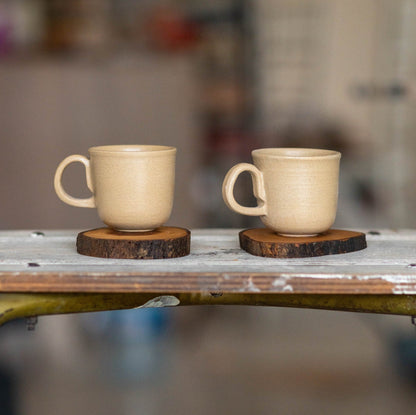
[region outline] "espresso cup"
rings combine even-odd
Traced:
[[[222,191],[225,203],[232,210],[243,215],[258,216],[266,226],[282,236],[314,236],[329,230],[335,220],[337,207],[340,153],[335,151],[319,149],[299,148],[265,148],[252,151],[253,164],[241,163],[231,168],[224,179]],[[246,207],[241,205],[235,200],[233,192],[235,183],[239,175],[246,170],[251,174],[253,184],[253,192],[259,204],[255,207]]]
[[[169,219],[173,205],[174,189],[176,148],[167,146],[149,145],[111,145],[93,147],[89,149],[89,159],[81,155],[72,155],[64,159],[59,165],[56,171],[54,181],[55,190],[59,198],[64,202],[73,206],[91,208],[97,208],[100,219],[108,226],[116,230],[127,232],[136,232],[149,231],[161,226]],[[62,186],[61,179],[64,170],[71,162],[79,162],[85,165],[87,186],[94,195],[85,199],[75,198],[66,193]]]

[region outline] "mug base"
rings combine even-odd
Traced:
[[[111,228],[118,232],[133,233],[140,233],[151,232],[158,228],[146,229],[133,230],[129,229],[123,229]]]
[[[319,233],[311,234],[288,234],[284,233],[276,232],[277,235],[287,237],[293,237],[297,238],[308,237],[313,237],[319,235]]]

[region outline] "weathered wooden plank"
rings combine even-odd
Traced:
[[[0,292],[51,292],[84,293],[201,293],[209,292],[255,294],[403,294],[416,295],[416,231],[381,231],[367,232],[368,249],[346,254],[312,258],[284,259],[255,257],[240,249],[238,243],[238,230],[192,230],[191,253],[188,257],[159,260],[122,260],[88,257],[77,254],[75,246],[77,231],[44,231],[44,236],[30,231],[0,231]]]

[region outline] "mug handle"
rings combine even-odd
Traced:
[[[81,155],[71,155],[64,159],[59,165],[56,171],[54,179],[54,185],[55,191],[59,198],[65,203],[72,206],[81,207],[92,208],[96,207],[95,202],[94,196],[87,198],[82,199],[73,197],[68,194],[63,188],[61,181],[61,178],[64,170],[70,163],[75,162],[80,162],[85,165],[86,177],[87,185],[90,191],[93,192],[91,181],[90,162],[87,158]]]
[[[225,176],[222,189],[223,198],[227,206],[232,210],[243,215],[254,216],[259,216],[266,215],[267,211],[264,184],[263,174],[257,167],[252,164],[246,163],[239,163],[231,168]],[[234,197],[234,185],[239,175],[244,171],[248,171],[251,175],[253,186],[253,193],[258,201],[258,206],[254,207],[246,207],[239,204]]]

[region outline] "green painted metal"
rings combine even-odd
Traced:
[[[174,298],[179,300],[179,305],[236,305],[290,307],[385,314],[407,315],[411,316],[416,315],[416,296],[406,295],[343,295],[331,294],[327,295],[275,294],[225,294],[212,292],[214,293],[181,293],[164,296],[159,293],[103,294],[30,293],[26,294],[10,293],[0,294],[0,325],[17,318],[46,315],[63,314],[134,308],[142,306],[160,306],[171,302],[162,300]]]

